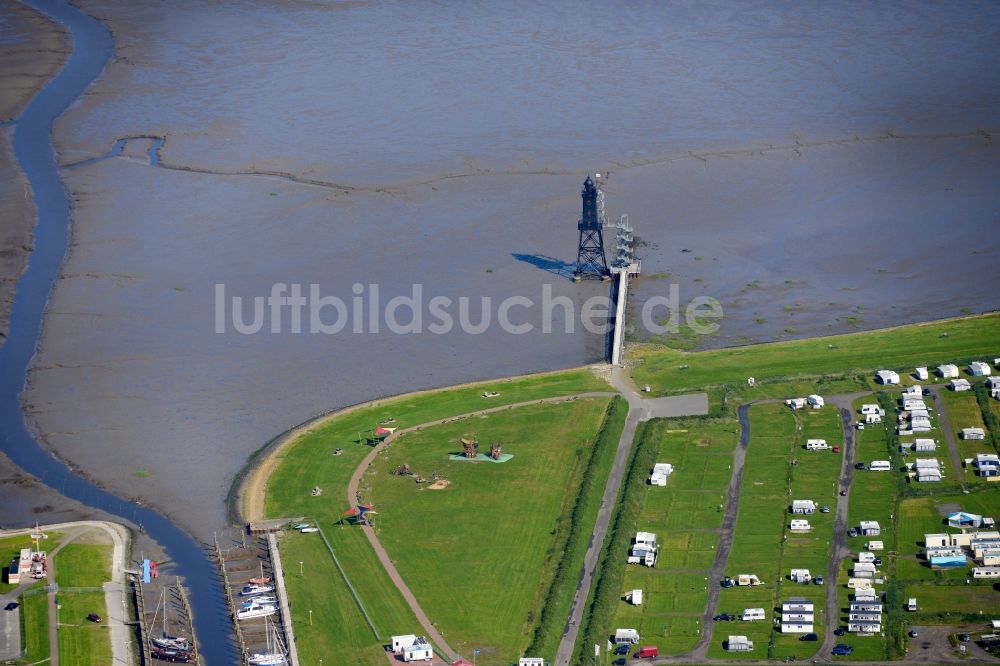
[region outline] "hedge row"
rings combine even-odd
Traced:
[[[555,572],[545,597],[531,643],[525,653],[531,655],[554,652],[562,634],[565,618],[558,615],[561,599],[570,598],[577,582],[577,562],[569,555],[581,549],[586,553],[586,544],[591,535],[593,525],[582,525],[583,516],[592,503],[600,499],[606,479],[596,474],[594,469],[597,463],[608,450],[616,447],[627,416],[628,404],[621,396],[616,396],[609,404],[601,427],[596,436],[585,466],[578,492],[568,519],[560,522],[561,530],[569,534],[558,534],[554,540],[557,545],[563,540],[564,548],[558,549],[563,556],[557,556]]]
[[[576,657],[573,663],[585,663],[592,658],[594,644],[605,646],[623,588],[625,569],[624,563],[640,516],[645,490],[645,477],[654,464],[658,450],[656,439],[657,428],[648,421],[639,426],[635,439],[635,443],[619,497],[617,509],[596,569],[596,582],[592,599],[585,615],[575,651]]]

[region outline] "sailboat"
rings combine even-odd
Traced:
[[[257,652],[250,655],[247,662],[252,666],[284,666],[288,663],[287,656],[287,651],[284,647],[276,627],[273,622],[267,619],[267,646],[263,652]]]
[[[163,622],[161,635],[157,637],[151,637],[150,641],[153,647],[153,656],[173,661],[182,659],[190,656],[191,645],[189,639],[185,637],[171,635],[168,630],[167,615],[166,588],[163,588],[154,614],[154,619],[162,606],[163,612]]]

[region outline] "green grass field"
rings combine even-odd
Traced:
[[[62,587],[100,587],[110,579],[111,553],[112,549],[111,545],[97,545],[72,543],[62,548],[54,559],[56,566],[56,580],[58,585]]]
[[[49,629],[47,595],[37,588],[21,596],[21,614],[22,648],[26,650],[25,657],[28,663],[36,663],[48,659],[51,655],[48,634]]]
[[[109,631],[106,624],[96,624],[86,620],[88,613],[99,613],[102,617],[107,615],[104,592],[75,592],[73,593],[59,593],[58,598],[59,607],[58,614],[58,642],[60,663],[77,666],[96,664],[110,664],[112,656]]]
[[[684,352],[665,349],[661,346],[638,344],[630,347],[630,356],[639,361],[632,374],[638,385],[651,385],[654,396],[726,384],[745,385],[747,377],[753,376],[759,380],[796,377],[819,377],[824,375],[868,373],[876,369],[896,369],[902,374],[911,372],[916,365],[934,366],[942,362],[959,362],[995,356],[996,340],[1000,338],[1000,314],[979,316],[860,333],[697,352]]]
[[[708,573],[715,559],[734,450],[739,437],[738,427],[729,420],[690,419],[686,420],[657,421],[647,436],[658,446],[656,461],[670,463],[683,472],[671,474],[665,487],[654,487],[644,482],[645,490],[637,530],[655,532],[662,547],[656,568],[627,564],[622,594],[634,589],[643,589],[644,597],[642,606],[633,606],[621,600],[610,633],[616,628],[634,628],[639,631],[642,645],[657,645],[661,655],[680,654],[691,650],[702,636],[701,624],[706,602]]]
[[[546,405],[533,405],[481,418],[427,428],[401,437],[375,462],[363,483],[371,485],[364,498],[374,502],[380,511],[376,524],[382,542],[415,595],[455,649],[466,655],[478,647],[485,661],[504,663],[519,658],[531,640],[543,600],[542,595],[557,562],[565,556],[563,545],[554,540],[560,521],[572,508],[586,459],[583,455],[592,444],[608,406],[607,398]],[[448,455],[462,450],[457,438],[476,432],[484,449],[497,440],[513,458],[500,464],[448,460]],[[408,477],[391,475],[391,471],[404,462],[425,478],[434,473],[452,484],[441,490],[430,490]]]

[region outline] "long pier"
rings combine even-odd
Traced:
[[[624,267],[614,267],[610,269],[612,274],[617,276],[614,289],[615,312],[612,324],[609,363],[614,366],[622,366],[625,325],[625,313],[628,295],[630,277],[638,275],[642,266],[638,263],[633,263]]]

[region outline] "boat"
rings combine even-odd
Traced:
[[[251,584],[243,587],[239,594],[241,596],[253,596],[262,595],[274,591],[274,587],[270,585]]]
[[[315,527],[308,527],[300,530],[301,533],[315,533],[319,531],[319,529]]]
[[[167,605],[165,597],[166,588],[163,588],[154,613],[154,624],[156,615],[162,606],[163,612],[163,622],[160,636],[149,638],[154,650],[154,656],[169,661],[188,661],[190,657],[191,643],[187,637],[171,635],[168,628],[168,620]]]
[[[250,608],[238,610],[236,614],[238,619],[242,620],[260,617],[265,617],[276,614],[277,610],[275,606],[254,606]]]
[[[300,524],[295,524],[293,527],[294,529],[299,530],[312,526],[308,523],[298,523]]]
[[[272,579],[270,577],[261,575],[263,576],[251,578],[249,581],[250,584],[255,584],[262,585],[267,584],[272,582]]]
[[[249,608],[255,606],[277,605],[277,601],[276,597],[270,596],[256,596],[258,597],[253,597],[242,603],[242,608]]]
[[[287,653],[283,645],[275,624],[270,620],[266,620],[267,626],[267,631],[266,635],[267,645],[264,651],[252,653],[248,658],[248,663],[252,666],[284,666],[288,664]]]

